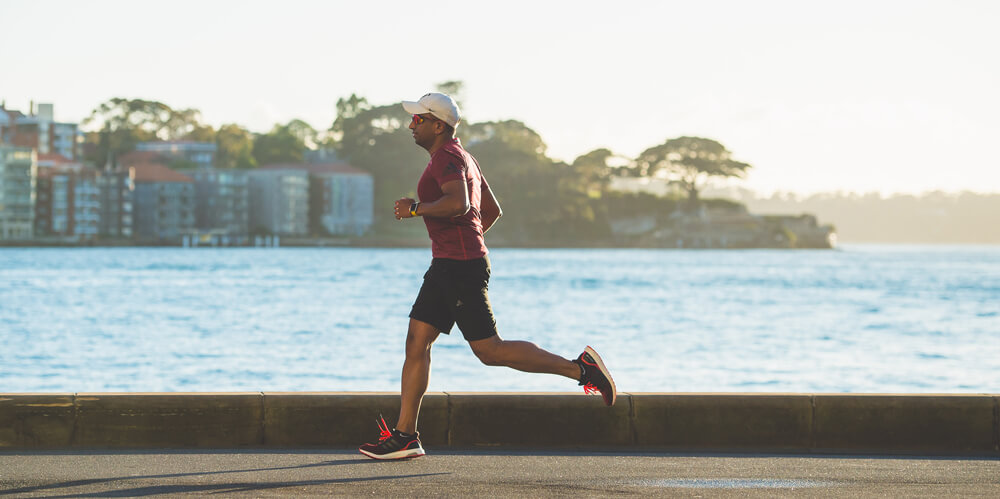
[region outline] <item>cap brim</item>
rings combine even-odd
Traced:
[[[403,101],[402,105],[407,112],[411,114],[425,114],[431,111],[425,107],[418,102],[412,101]]]

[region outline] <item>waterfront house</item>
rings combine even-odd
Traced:
[[[35,191],[37,176],[37,154],[31,147],[20,147],[0,144],[0,240],[30,240],[33,236],[35,213]]]
[[[134,235],[137,242],[159,244],[178,244],[183,236],[191,232],[195,226],[195,185],[193,179],[175,171],[160,163],[139,163],[128,167],[130,176],[134,182]]]
[[[195,170],[181,170],[182,173],[192,178],[195,184],[195,225],[200,234],[210,234],[210,237],[243,238],[249,234],[249,178],[247,172],[243,170],[208,168],[200,168]]]
[[[248,171],[249,181],[250,230],[252,234],[263,235],[302,236],[308,234],[309,184],[308,171],[303,168],[264,168]]]
[[[374,195],[374,179],[369,173],[342,162],[332,162],[317,164],[278,164],[265,166],[261,169],[307,171],[309,178],[309,207],[308,212],[309,232],[316,235],[337,236],[359,236],[365,234],[373,225]]]
[[[100,208],[100,192],[95,169],[86,167],[59,154],[40,155],[38,162],[35,207],[35,238],[53,236],[68,241],[93,241],[99,233]]]
[[[134,194],[135,184],[129,170],[103,171],[97,176],[99,216],[98,233],[102,238],[119,239],[131,239],[133,232],[133,222]]]

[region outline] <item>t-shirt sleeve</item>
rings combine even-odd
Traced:
[[[466,177],[467,166],[462,159],[446,153],[437,155],[431,162],[430,173],[440,186],[448,182],[455,180],[464,180]]]

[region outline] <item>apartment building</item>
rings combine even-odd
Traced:
[[[99,232],[101,209],[97,170],[77,164],[64,163],[60,165],[39,165],[37,174],[35,208],[35,237],[55,236],[74,241],[91,241],[97,238]]]
[[[307,165],[310,176],[310,225],[313,232],[337,236],[360,236],[367,232],[373,224],[374,196],[374,185],[373,178],[370,174],[345,163],[331,163],[325,164]]]
[[[222,236],[244,236],[249,234],[250,211],[249,206],[249,177],[246,171],[210,168],[203,168],[195,170],[180,171],[194,180],[195,188],[195,224],[199,231],[211,233]]]
[[[54,104],[43,103],[38,105],[37,113],[32,103],[28,114],[0,106],[0,142],[4,142],[10,145],[35,149],[40,155],[53,154],[59,154],[71,160],[80,159],[81,152],[82,133],[76,123],[67,123],[54,121]]]
[[[33,238],[35,217],[35,191],[37,176],[37,154],[31,147],[20,147],[0,144],[0,240],[28,240]]]
[[[195,185],[193,179],[158,163],[142,163],[129,167],[129,175],[134,183],[134,217],[133,233],[136,240],[143,243],[162,244],[174,244],[179,242],[183,236],[193,231],[195,227]]]
[[[266,167],[248,172],[249,178],[250,233],[289,236],[300,236],[308,234],[309,226],[309,173],[303,168]]]

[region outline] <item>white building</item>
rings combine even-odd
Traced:
[[[330,235],[339,235],[360,236],[367,232],[373,224],[374,196],[374,188],[373,177],[368,173],[344,163],[310,165],[309,170],[311,174],[311,218],[314,224],[319,226],[322,231]]]
[[[273,169],[265,168],[248,172],[249,178],[250,233],[263,233],[271,235],[299,236],[308,235],[309,217],[309,173],[304,169],[277,168]]]

